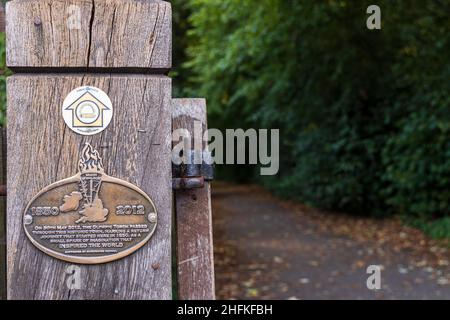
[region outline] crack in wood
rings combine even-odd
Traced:
[[[88,44],[87,57],[86,68],[86,72],[89,72],[91,55],[92,47],[92,41],[93,27],[95,15],[95,0],[92,0],[91,4],[92,4],[90,21],[89,24],[89,33]]]

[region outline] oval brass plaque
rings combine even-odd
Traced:
[[[156,228],[157,222],[157,211],[151,199],[139,188],[125,181],[104,174],[103,164],[98,152],[87,143],[83,150],[79,164],[79,173],[72,177],[55,183],[45,188],[34,197],[28,205],[25,211],[23,221],[26,234],[33,244],[42,251],[56,258],[74,263],[87,264],[105,263],[122,258],[134,252],[148,242]]]

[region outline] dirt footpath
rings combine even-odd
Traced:
[[[323,212],[290,202],[281,201],[259,187],[216,184],[213,188],[213,211],[217,298],[222,299],[450,299],[450,256],[449,243],[429,240],[418,230],[406,227],[396,220],[377,220]],[[365,272],[369,265],[381,265],[381,290],[368,290],[366,283],[369,275]]]

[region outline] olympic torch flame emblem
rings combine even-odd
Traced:
[[[77,223],[88,222],[102,222],[107,220],[108,210],[103,208],[102,200],[98,197],[102,182],[102,177],[104,173],[103,161],[98,152],[88,143],[86,143],[82,151],[79,163],[80,179],[80,186],[79,188],[84,202],[83,209],[80,213],[83,217],[78,220]]]

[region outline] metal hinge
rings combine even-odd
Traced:
[[[190,163],[183,163],[179,165],[173,165],[173,173],[172,186],[174,190],[182,190],[200,188],[204,188],[205,182],[209,182],[214,180],[214,165],[212,162],[212,157],[210,152],[206,151],[202,152],[202,164],[194,164],[200,162],[195,160],[197,160],[198,156],[196,153],[191,151],[188,156]]]

